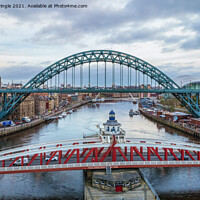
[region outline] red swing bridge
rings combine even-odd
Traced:
[[[200,144],[171,141],[151,139],[131,138],[127,138],[125,131],[121,128],[121,124],[115,119],[115,113],[112,109],[109,114],[109,120],[103,124],[104,128],[100,128],[98,134],[94,135],[86,136],[80,139],[74,139],[33,145],[17,147],[0,151],[0,174],[36,172],[55,171],[74,170],[103,169],[107,167],[116,168],[133,168],[156,167],[200,167]]]
[[[64,141],[25,146],[4,150],[0,152],[0,161],[1,165],[0,170],[0,174],[17,173],[35,172],[56,171],[73,170],[96,169],[103,169],[109,166],[112,168],[126,168],[159,167],[200,167],[200,145],[191,143],[173,142],[161,140],[159,141],[151,139],[128,138],[123,143],[118,141],[120,139],[113,134],[111,143],[102,142],[102,138],[90,138],[76,139]],[[21,158],[20,166],[14,166],[14,163]],[[25,159],[29,161],[26,164],[24,161]],[[49,157],[48,161],[44,158]],[[55,156],[59,159],[54,160]]]

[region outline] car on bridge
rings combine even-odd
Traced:
[[[184,160],[189,160],[189,156],[185,156],[184,154]],[[180,161],[181,159],[181,155],[180,153],[177,157]],[[173,159],[174,160],[176,160],[175,156]]]
[[[13,165],[16,166],[20,166],[22,163],[22,159],[20,157],[19,159],[15,161]],[[28,158],[23,158],[23,165],[28,165]]]
[[[56,156],[55,156],[50,160],[54,161],[58,161],[58,157]],[[51,157],[52,156],[47,156],[45,159],[45,161],[49,161],[49,160]]]

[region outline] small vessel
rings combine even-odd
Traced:
[[[130,109],[129,114],[131,116],[135,115],[139,115],[139,111],[135,110],[137,111],[133,111],[133,109]]]
[[[134,113],[133,109],[130,109],[129,114],[131,116],[135,115],[134,114]]]
[[[74,111],[70,110],[69,109],[68,114],[72,114],[72,112]]]
[[[136,114],[134,115],[139,115],[139,111],[138,110],[134,112]]]
[[[59,114],[58,118],[62,118],[64,116],[60,115]]]
[[[94,103],[99,102],[104,102],[105,100],[105,98],[99,98],[101,99],[97,98],[94,98],[96,99],[92,99],[93,104]]]
[[[67,114],[68,113],[64,112],[62,114],[63,117],[67,116]]]
[[[134,99],[132,100],[133,104],[137,104],[137,101]]]

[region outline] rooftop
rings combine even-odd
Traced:
[[[111,125],[116,126],[122,125],[116,121],[118,120],[107,120],[107,122],[102,124],[105,125],[110,125],[113,126]]]

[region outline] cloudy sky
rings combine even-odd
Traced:
[[[150,63],[177,81],[184,80],[189,81],[199,79],[200,75],[200,0],[106,0],[80,0],[82,1],[70,0],[0,0],[0,4],[15,3],[20,3],[26,5],[35,3],[54,4],[85,4],[88,8],[51,8],[53,9],[36,8],[16,9],[12,8],[8,9],[0,8],[0,74],[2,78],[2,82],[21,82],[25,83],[47,66],[69,55],[87,50],[98,49],[108,49],[125,52],[140,58]]]

